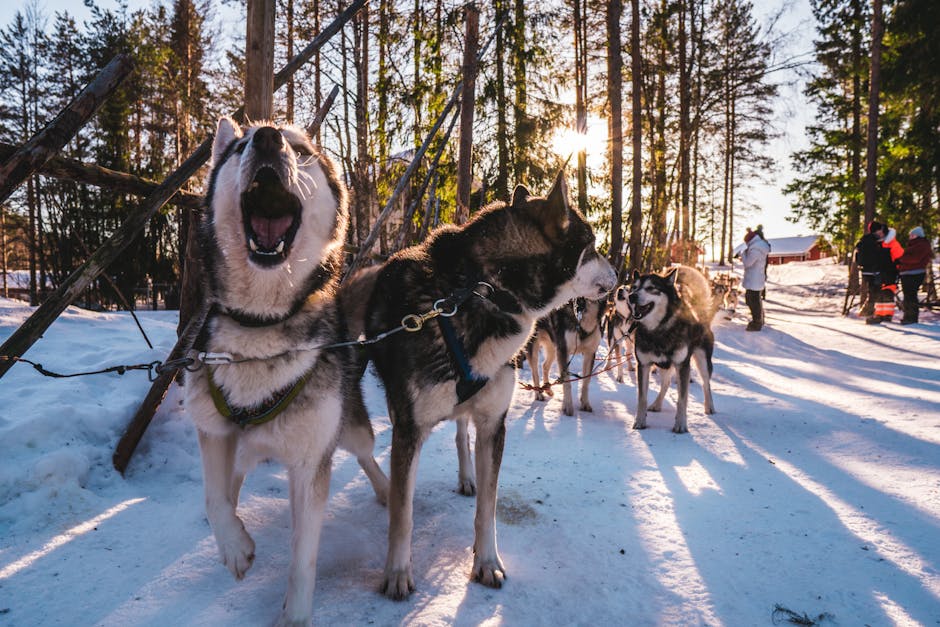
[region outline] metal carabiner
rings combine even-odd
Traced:
[[[458,308],[455,302],[451,311],[445,311],[441,308],[443,304],[446,304],[447,300],[442,298],[435,302],[432,311],[437,315],[444,317],[450,317],[454,316],[457,312]]]

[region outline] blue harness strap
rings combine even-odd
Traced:
[[[488,378],[475,374],[472,369],[462,343],[457,336],[449,317],[438,316],[437,320],[446,344],[458,369],[459,378],[457,382],[456,391],[459,402],[464,402],[475,394],[488,382]]]

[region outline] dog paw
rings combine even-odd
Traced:
[[[680,434],[688,433],[688,428],[683,425],[676,425],[672,428],[673,433]]]
[[[536,392],[534,396],[534,401],[539,401],[543,402],[546,400],[545,395],[541,392]]]
[[[645,420],[643,421],[636,420],[633,425],[633,429],[638,430],[646,429],[647,427]]]
[[[216,534],[217,542],[222,563],[226,566],[237,580],[241,580],[252,565],[255,555],[255,543],[245,530],[241,521],[237,519],[237,528],[233,528],[231,532],[224,535]]]
[[[655,403],[651,405],[650,405],[647,409],[652,412],[660,412],[662,408],[662,404],[660,403]]]
[[[712,406],[707,406],[705,409],[705,413],[708,414],[713,414],[717,413],[715,408],[712,404]]]
[[[505,573],[505,569],[498,558],[493,559],[482,560],[475,560],[472,573],[472,579],[488,587],[495,588],[501,588],[506,577]]]
[[[586,412],[593,413],[593,411],[592,407],[590,403],[584,403],[580,405],[580,410]]]
[[[569,405],[564,405],[563,408],[563,413],[567,416],[574,416],[574,411],[573,406]]]
[[[380,591],[383,594],[391,600],[400,601],[405,600],[415,589],[410,569],[404,570],[394,571],[385,575]]]
[[[457,492],[462,495],[467,496],[475,496],[476,492],[475,481],[471,478],[460,478],[458,482]]]
[[[624,379],[622,376],[618,376],[617,378],[616,376],[616,382],[620,383],[624,383]]]

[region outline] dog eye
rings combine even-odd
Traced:
[[[237,154],[242,154],[244,151],[247,144],[247,141],[242,141],[235,145],[234,152]]]
[[[291,147],[298,156],[311,156],[313,153],[310,148],[302,144],[296,144]]]

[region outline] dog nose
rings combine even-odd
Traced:
[[[283,147],[283,140],[281,134],[276,128],[270,127],[263,127],[256,130],[252,140],[252,144],[256,151],[262,155],[272,156],[278,153]]]
[[[628,299],[631,304],[637,304],[638,300],[638,296],[634,293],[630,293]]]

